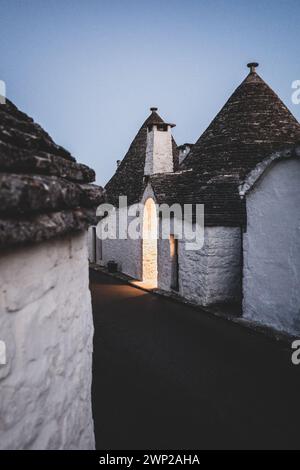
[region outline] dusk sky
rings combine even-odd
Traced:
[[[300,78],[299,55],[299,30],[300,0],[271,1],[157,0],[0,0],[0,55],[0,80],[6,81],[7,95],[17,106],[35,119],[60,144],[70,150],[77,160],[94,168],[97,173],[97,182],[103,186],[116,170],[116,160],[123,158],[134,136],[149,113],[150,106],[158,106],[161,117],[176,124],[173,134],[177,143],[195,142],[234,90],[248,73],[247,62],[255,60],[261,63],[257,73],[276,91],[296,117],[300,121],[300,105],[291,103],[292,82]]]

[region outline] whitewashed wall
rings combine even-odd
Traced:
[[[136,279],[142,279],[142,246],[141,239],[133,240],[129,238],[125,239],[116,239],[110,239],[102,240],[102,264],[106,265],[108,261],[115,260],[118,264],[118,270],[123,273]],[[119,209],[116,210],[117,230],[117,235],[119,230],[118,217]],[[135,219],[133,217],[128,217],[129,222]],[[98,258],[98,263],[101,263]]]
[[[0,449],[94,449],[94,435],[91,405],[92,351],[93,326],[88,275],[87,247],[85,233],[51,241],[25,248],[18,248],[0,253],[0,339],[6,343],[7,353],[7,365],[0,365]]]
[[[243,283],[244,299],[244,317],[293,334],[300,334],[300,172],[300,160],[285,160],[273,164],[264,174],[247,197],[247,231],[244,235],[244,279]]]
[[[187,299],[204,306],[218,303],[239,301],[241,290],[241,232],[240,228],[224,227],[206,227],[204,234],[205,239],[203,249],[194,251],[192,250],[188,251],[185,247],[185,240],[179,240],[179,294]],[[171,267],[170,248],[168,240],[159,240],[158,254],[159,274],[158,284],[161,289],[170,291],[171,279]]]

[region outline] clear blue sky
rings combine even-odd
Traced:
[[[8,97],[44,127],[58,143],[69,149],[78,160],[91,166],[97,171],[97,183],[104,185],[116,169],[116,160],[122,159],[131,141],[148,113],[149,106],[158,106],[162,117],[177,124],[173,134],[177,143],[194,142],[208,125],[234,89],[248,73],[245,64],[252,59],[260,62],[259,73],[281,97],[300,121],[300,106],[291,103],[291,82],[300,78],[300,26],[300,0],[294,0],[204,0],[0,0],[0,78],[6,82]]]

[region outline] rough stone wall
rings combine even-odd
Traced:
[[[201,250],[186,250],[185,245],[185,240],[179,240],[178,250],[179,260],[179,294],[191,301],[204,306],[219,303],[240,301],[241,271],[241,232],[240,228],[226,227],[206,227],[204,235],[205,239],[204,245]],[[160,288],[166,290],[170,290],[171,280],[171,262],[169,240],[159,240],[158,256],[159,270],[159,276],[158,283]]]
[[[7,353],[6,365],[0,365],[0,445],[1,449],[94,449],[94,436],[91,403],[91,379],[93,327],[90,294],[88,283],[88,267],[86,237],[82,233],[77,235],[72,235],[24,248],[20,247],[13,250],[0,252],[0,340],[5,341]]]
[[[269,167],[253,189],[248,194],[246,202],[247,210],[247,231],[244,235],[244,270],[243,283],[244,303],[243,307],[244,317],[270,326],[276,329],[285,331],[291,334],[300,334],[300,297],[299,293],[300,279],[300,179],[300,160],[293,159],[288,161],[281,161]]]
[[[146,156],[144,174],[149,175],[160,173],[173,172],[173,159],[172,138],[171,129],[169,125],[167,131],[161,131],[157,129],[157,126],[153,126],[153,130],[149,131],[148,130],[147,139]]]

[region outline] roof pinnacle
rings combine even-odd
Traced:
[[[256,73],[256,67],[260,66],[259,65],[259,63],[255,62],[250,62],[252,63],[248,63],[247,66],[249,69],[250,67],[250,73],[253,74],[251,73]]]

